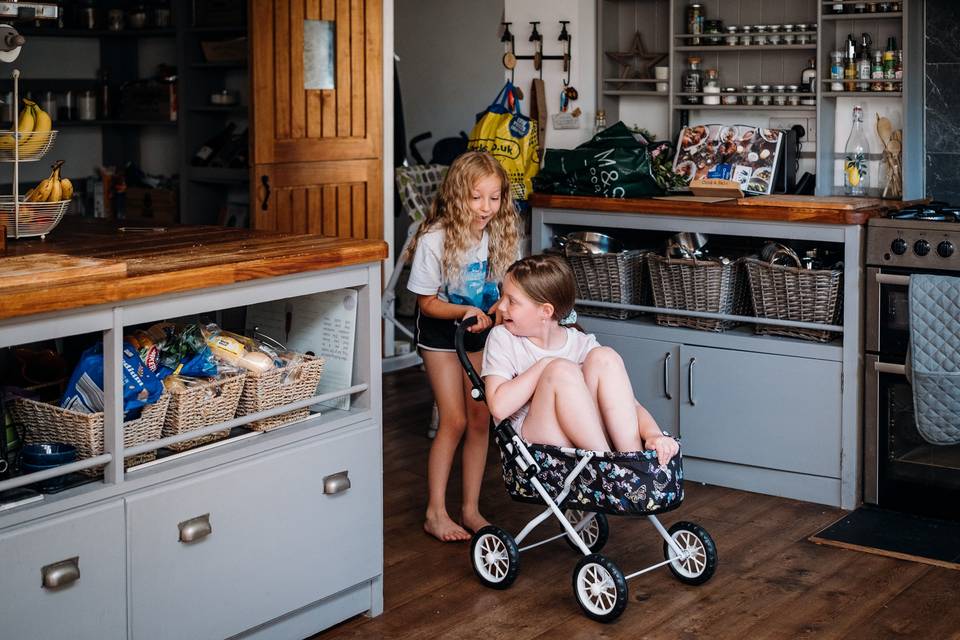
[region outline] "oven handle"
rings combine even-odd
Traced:
[[[879,373],[897,374],[906,376],[906,369],[904,365],[890,363],[886,363],[877,361],[873,363],[875,371]]]
[[[908,276],[885,274],[877,272],[875,276],[876,282],[880,284],[896,285],[909,286],[910,282],[910,277]]]

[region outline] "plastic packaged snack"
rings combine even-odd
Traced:
[[[103,399],[103,383],[104,369],[102,345],[98,342],[84,352],[68,383],[66,390],[60,404],[62,408],[83,413],[97,413],[104,410]],[[122,351],[123,391],[123,408],[125,415],[138,412],[143,406],[156,402],[163,391],[163,385],[157,377],[142,361],[137,351],[133,346],[125,344]]]

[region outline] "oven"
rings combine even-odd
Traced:
[[[918,431],[914,415],[913,390],[908,376],[907,359],[910,334],[909,319],[909,285],[911,273],[926,273],[960,276],[960,261],[951,249],[954,235],[960,245],[960,224],[881,219],[869,221],[867,231],[865,299],[863,412],[864,424],[863,496],[865,501],[887,509],[960,520],[960,445],[933,445],[925,441]]]

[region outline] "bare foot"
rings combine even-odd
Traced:
[[[477,511],[468,512],[466,511],[462,511],[461,516],[461,521],[465,529],[473,534],[480,529],[491,524]]]
[[[470,534],[462,527],[456,523],[445,513],[441,515],[427,515],[423,527],[426,532],[441,541],[446,542],[466,541],[470,539]]]

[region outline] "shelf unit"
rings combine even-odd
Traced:
[[[793,36],[805,34],[815,40],[804,44],[757,45],[689,44],[692,35],[686,33],[686,0],[597,0],[597,53],[598,107],[606,111],[608,123],[622,120],[629,125],[637,124],[674,141],[683,123],[690,122],[732,124],[735,120],[723,121],[725,111],[746,124],[768,127],[770,118],[809,120],[816,131],[816,153],[805,161],[815,163],[818,195],[836,195],[834,168],[846,139],[838,140],[838,118],[847,118],[854,99],[896,101],[903,120],[904,140],[902,165],[923,167],[923,80],[922,55],[916,55],[923,40],[923,2],[905,1],[901,12],[831,15],[831,0],[711,0],[704,3],[707,19],[719,19],[726,25],[783,24],[816,24],[816,30],[794,31]],[[848,32],[857,34],[871,32],[876,46],[884,46],[888,35],[895,35],[904,53],[904,79],[900,92],[833,92],[829,86],[830,50],[840,48]],[[687,57],[695,53],[703,58],[702,69],[717,68],[722,86],[800,84],[800,75],[811,57],[816,60],[818,79],[814,105],[709,105],[684,103],[682,80]],[[620,66],[604,54],[609,51],[627,51],[636,31],[640,31],[647,50],[667,53],[670,70],[666,92],[653,91],[655,79],[619,79]],[[924,197],[922,169],[904,173],[904,199]],[[879,160],[879,151],[870,157]]]

